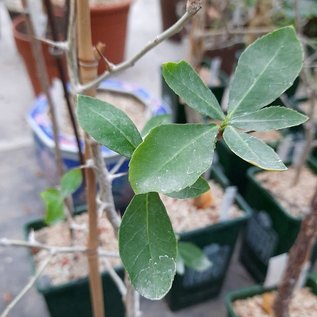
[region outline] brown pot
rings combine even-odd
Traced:
[[[178,2],[186,2],[183,0],[161,0],[160,3],[161,8],[162,24],[163,30],[167,29],[175,23],[178,19],[176,7]],[[176,41],[180,41],[181,39],[181,32],[178,32],[169,39]]]
[[[128,14],[132,0],[124,0],[118,3],[92,6],[90,9],[91,15],[92,39],[94,46],[99,42],[106,44],[105,50],[103,55],[112,63],[120,63],[124,57],[127,28]],[[105,64],[101,61],[98,68],[99,75],[105,68]]]
[[[38,78],[36,67],[35,60],[33,56],[31,43],[30,38],[26,33],[26,29],[25,20],[23,16],[18,16],[13,19],[13,32],[16,45],[18,51],[21,55],[23,59],[30,79],[32,84],[35,95],[40,94],[42,90],[40,82]],[[46,44],[42,42],[42,46],[46,67],[51,84],[52,79],[58,77],[58,73],[54,57],[52,54],[52,49]]]

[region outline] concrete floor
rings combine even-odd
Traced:
[[[23,226],[27,221],[43,216],[43,207],[39,197],[39,192],[46,187],[47,183],[42,177],[34,155],[31,134],[25,120],[25,114],[29,109],[33,99],[33,94],[21,59],[17,52],[12,38],[11,25],[6,12],[0,3],[0,140],[0,156],[1,160],[0,171],[0,237],[17,238],[23,238]],[[222,317],[226,316],[223,300],[224,295],[230,290],[252,284],[250,278],[238,263],[235,254],[221,295],[217,298],[176,313],[170,313],[164,301],[153,302],[142,300],[142,309],[145,316],[154,317],[158,316],[169,317],[175,316],[192,317]],[[157,98],[160,94],[160,64],[165,61],[176,60],[186,55],[186,45],[167,42],[162,44],[146,56],[134,68],[116,77],[127,80],[131,80],[149,90]],[[0,312],[4,309],[10,297],[14,296],[28,280],[31,273],[31,269],[27,256],[27,252],[23,249],[0,248]],[[129,32],[126,55],[130,56],[156,35],[161,30],[158,0],[136,0],[133,5],[130,13]],[[24,317],[42,317],[49,316],[41,296],[33,288],[12,311],[11,316]]]

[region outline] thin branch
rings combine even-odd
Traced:
[[[155,47],[181,30],[185,25],[197,12],[200,9],[201,5],[197,5],[199,6],[195,6],[195,9],[188,10],[177,22],[168,29],[159,35],[152,41],[150,42],[136,54],[130,59],[119,64],[115,65],[112,64],[112,70],[107,70],[101,75],[94,80],[86,84],[82,85],[77,85],[77,92],[81,93],[94,87],[97,87],[99,83],[105,79],[111,74],[117,73],[133,66],[140,59],[147,53]],[[195,1],[200,3],[202,1]]]
[[[88,252],[88,248],[84,246],[74,246],[66,247],[56,246],[52,246],[40,243],[35,241],[36,242],[29,242],[21,240],[16,240],[4,238],[3,238],[1,239],[0,240],[0,246],[6,247],[8,246],[21,247],[30,248],[41,249],[49,251],[52,253],[86,253]],[[99,248],[97,253],[101,256],[112,258],[118,258],[119,254],[116,252],[106,251]]]
[[[108,204],[104,204],[104,210],[106,213],[108,219],[112,225],[117,237],[121,221],[121,217],[117,214],[112,193],[112,184],[111,180],[110,175],[105,165],[104,159],[99,145],[95,143],[91,145],[92,152],[94,160],[95,166],[96,166],[95,173],[100,188],[99,192],[100,202],[105,202]]]
[[[103,258],[103,261],[106,266],[108,272],[112,279],[113,280],[122,296],[123,297],[125,297],[127,293],[127,289],[123,281],[120,277],[116,272],[110,263],[106,258]]]
[[[121,157],[111,170],[108,172],[113,175],[117,173],[126,160],[126,158],[125,157]]]
[[[0,317],[7,317],[9,313],[12,309],[23,297],[32,287],[43,272],[51,260],[54,255],[54,253],[51,253],[48,257],[43,263],[30,280],[15,298],[9,304],[3,312]]]
[[[55,48],[57,48],[63,51],[69,51],[69,45],[67,41],[53,41],[49,39],[45,38],[38,38],[36,39],[51,46]]]

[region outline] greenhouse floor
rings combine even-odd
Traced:
[[[36,161],[31,133],[25,121],[25,115],[30,108],[34,97],[21,59],[16,51],[12,36],[10,19],[0,3],[0,103],[0,155],[1,159],[0,172],[0,192],[0,237],[23,239],[23,227],[26,222],[43,216],[43,207],[38,194],[48,185],[42,176]],[[228,291],[249,285],[253,283],[245,271],[238,263],[235,255],[225,282],[221,295],[217,298],[175,313],[170,312],[164,301],[151,302],[146,300],[142,300],[142,306],[143,316],[156,317],[188,316],[195,317],[226,317],[223,299]],[[133,80],[137,85],[142,85],[156,97],[160,95],[160,64],[165,61],[174,60],[186,56],[186,44],[175,44],[168,42],[161,45],[149,54],[134,67],[118,77],[127,80]],[[31,269],[26,250],[14,248],[0,248],[0,313],[28,281],[31,274]],[[159,32],[160,28],[159,0],[139,0],[134,2],[130,15],[127,57],[132,55]],[[42,297],[37,293],[35,289],[31,289],[28,293],[14,309],[10,315],[20,317],[44,317],[49,316]]]

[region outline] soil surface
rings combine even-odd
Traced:
[[[233,303],[234,309],[238,317],[273,317],[272,310],[271,306],[274,299],[274,293],[266,293],[265,295],[259,295],[242,300],[238,300]],[[304,288],[296,290],[290,305],[290,317],[316,317],[317,307],[317,299],[316,295],[312,294],[309,288]],[[267,301],[268,296],[269,295],[272,294],[272,300]]]
[[[49,281],[50,284],[55,285],[62,284],[66,282],[87,276],[88,268],[86,255],[79,253],[73,253],[71,254],[57,254],[52,260],[50,264],[45,271],[45,276]],[[70,240],[70,233],[66,222],[57,223],[49,227],[44,228],[35,232],[35,239],[39,242],[54,246],[70,246],[72,241],[74,246],[85,246],[87,239],[87,224],[88,216],[86,212],[73,218],[76,224],[78,229],[74,230],[74,239]],[[104,217],[102,217],[99,222],[100,246],[101,247],[108,251],[118,251],[118,244],[111,226],[108,220]],[[41,250],[34,255],[36,265],[40,266],[43,261],[47,258],[47,251]],[[119,258],[108,258],[108,260],[111,264],[113,266],[119,265],[121,262]],[[105,258],[100,257],[100,267],[102,271],[106,270]]]
[[[292,217],[304,217],[309,211],[310,204],[315,188],[317,181],[317,177],[308,167],[303,167],[298,183],[294,186],[293,184],[295,177],[296,171],[293,167],[289,167],[289,169],[281,172],[274,172],[268,171],[257,173],[256,178],[263,186],[267,190],[274,196],[277,200],[289,213]]]
[[[216,223],[220,221],[219,209],[220,211],[223,195],[223,191],[220,186],[211,181],[210,184],[213,200],[213,206],[209,208],[199,209],[193,205],[193,199],[182,200],[170,198],[162,195],[162,199],[170,216],[175,232],[188,231]],[[58,285],[87,276],[88,272],[87,259],[85,254],[81,253],[71,254],[57,254],[53,259],[45,271],[45,279],[52,285]],[[42,243],[54,246],[71,246],[70,233],[66,222],[61,222],[37,231],[35,231],[35,239]],[[106,218],[102,217],[99,224],[100,240],[100,247],[108,251],[118,251],[118,244],[111,226]],[[74,246],[85,246],[87,239],[87,222],[88,218],[86,212],[73,218],[76,225],[74,232]],[[36,266],[39,267],[43,261],[45,261],[48,255],[47,251],[41,250],[34,255]],[[235,218],[243,215],[243,213],[236,205],[232,205],[228,213],[227,219]],[[107,258],[112,266],[120,265],[120,259],[116,258]],[[100,257],[100,267],[101,271],[105,271],[107,267],[104,257]]]
[[[212,181],[209,181],[209,183],[213,201],[213,205],[211,207],[202,209],[198,208],[193,205],[193,199],[185,199],[183,200],[171,198],[163,195],[161,197],[167,210],[174,228],[175,232],[181,232],[188,231],[200,228],[205,226],[214,224],[219,222],[220,218],[220,213],[221,205],[223,200],[224,192],[222,188],[219,185]],[[243,215],[243,211],[241,211],[237,205],[232,205],[228,213],[227,219],[237,218]]]

